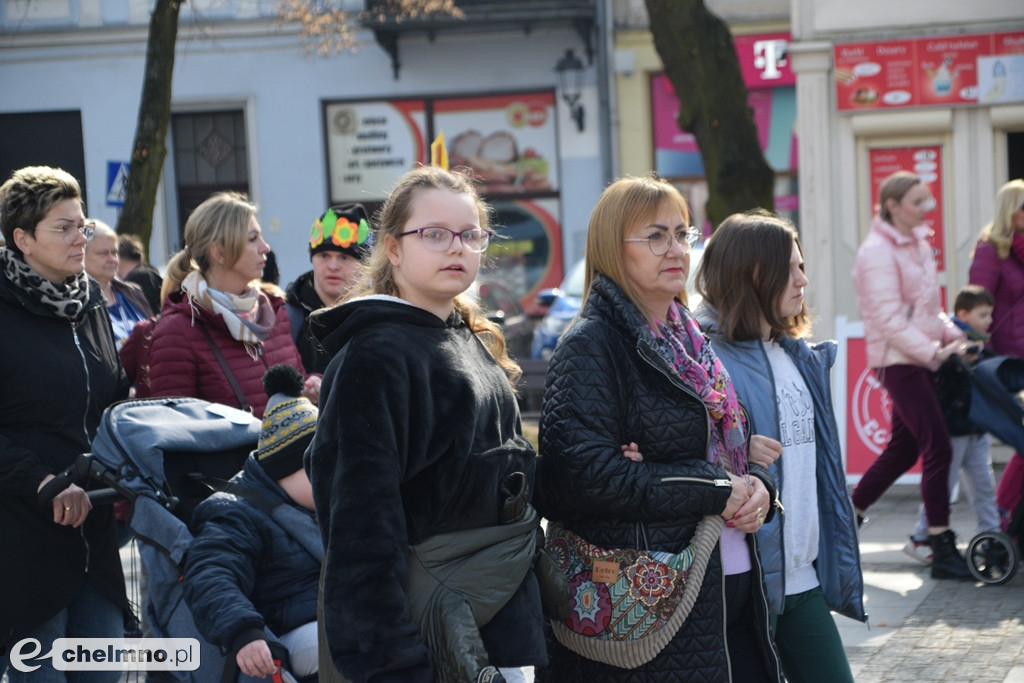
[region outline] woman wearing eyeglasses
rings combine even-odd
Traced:
[[[935,371],[954,354],[965,354],[965,334],[954,325],[942,309],[933,253],[927,238],[933,233],[924,222],[925,215],[934,208],[934,200],[919,175],[901,170],[884,179],[879,189],[878,211],[870,231],[856,254],[852,275],[859,308],[864,321],[867,362],[893,402],[892,425],[888,444],[854,488],[852,499],[860,521],[867,509],[920,458],[922,465],[921,491],[929,528],[929,543],[933,550],[931,577],[938,579],[968,579],[972,578],[949,524],[950,509],[948,476],[952,453],[951,439],[933,388]]]
[[[642,542],[648,550],[679,554],[689,546],[703,517],[721,517],[723,525],[689,617],[654,659],[633,669],[600,663],[570,649],[559,640],[549,639],[550,666],[536,673],[541,681],[780,681],[781,674],[768,623],[768,610],[753,534],[774,515],[775,486],[765,467],[748,462],[747,420],[725,369],[685,305],[685,289],[690,267],[690,251],[696,239],[685,200],[671,183],[651,178],[625,178],[612,183],[598,199],[588,226],[583,304],[579,316],[559,340],[548,371],[540,429],[537,507],[544,517],[601,549],[634,548]],[[596,584],[597,599],[575,592],[576,609],[568,621],[578,634],[602,629],[613,613]]]
[[[78,181],[60,168],[28,167],[16,171],[0,188],[0,223],[6,246],[0,249],[0,415],[0,545],[4,550],[4,561],[0,563],[0,651],[8,653],[20,639],[36,639],[44,656],[57,638],[78,637],[114,638],[124,636],[124,615],[129,613],[111,506],[93,507],[82,487],[72,484],[44,507],[37,502],[38,489],[89,449],[104,408],[127,395],[128,384],[121,367],[100,287],[84,273],[85,245],[92,232],[85,220]],[[64,680],[63,673],[54,670],[50,657],[26,661],[39,669],[30,674],[10,666],[9,680]],[[119,671],[83,674],[78,680],[118,681]],[[29,655],[33,647],[19,649],[20,654]],[[0,672],[8,662],[0,656]]]
[[[366,285],[344,303],[312,314],[312,328],[332,358],[325,372],[318,428],[305,458],[326,553],[321,586],[322,615],[321,679],[339,670],[344,680],[422,682],[523,680],[522,668],[546,662],[538,582],[533,571],[539,518],[528,504],[533,485],[536,454],[523,436],[513,386],[520,369],[507,354],[502,333],[465,294],[476,276],[490,239],[489,210],[467,177],[435,167],[422,167],[406,173],[391,192],[378,217],[373,253],[358,281]]]
[[[255,217],[256,207],[242,194],[226,192],[214,194],[195,209],[189,217],[184,230],[185,246],[168,264],[162,292],[163,306],[159,320],[153,329],[148,355],[149,393],[153,396],[190,396],[251,411],[256,417],[262,417],[268,399],[261,378],[271,365],[288,364],[304,372],[301,357],[291,337],[289,320],[283,298],[262,290],[258,285],[270,247],[263,239],[261,228]],[[319,384],[307,382],[305,396],[316,404]]]

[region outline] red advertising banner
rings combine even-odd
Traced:
[[[945,271],[942,181],[942,147],[938,145],[928,146],[885,148],[874,148],[869,150],[869,160],[871,216],[877,212],[878,191],[883,181],[893,173],[901,170],[914,172],[920,176],[929,189],[936,203],[935,208],[926,215],[925,222],[934,232],[929,239],[936,261],[938,273]]]
[[[834,47],[834,62],[838,110],[843,111],[932,106],[970,105],[979,103],[979,60],[989,56],[1024,53],[1024,32],[941,37],[875,42],[840,44]]]

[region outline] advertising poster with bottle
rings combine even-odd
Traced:
[[[998,67],[989,57],[1024,54],[1024,32],[924,38],[905,40],[841,44],[834,48],[837,107],[841,111],[929,106],[985,104],[995,102],[1001,93],[999,86],[992,90],[993,82],[1007,84],[1007,60]]]
[[[426,161],[427,147],[426,107],[423,99],[382,101],[326,103],[324,110],[327,146],[330,199],[331,203],[382,201],[400,176],[415,165]]]

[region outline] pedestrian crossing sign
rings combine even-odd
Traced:
[[[108,161],[108,168],[106,190],[106,205],[114,207],[123,207],[125,196],[127,180],[130,163],[121,161]]]

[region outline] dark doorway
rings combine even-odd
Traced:
[[[83,136],[80,110],[70,111],[36,112],[8,114],[0,114],[0,184],[6,181],[16,169],[28,166],[48,166],[61,168],[71,174],[79,181],[83,198],[87,198],[87,182],[85,170]]]
[[[1024,132],[1012,132],[1007,134],[1008,179],[1014,179],[1024,178]]]

